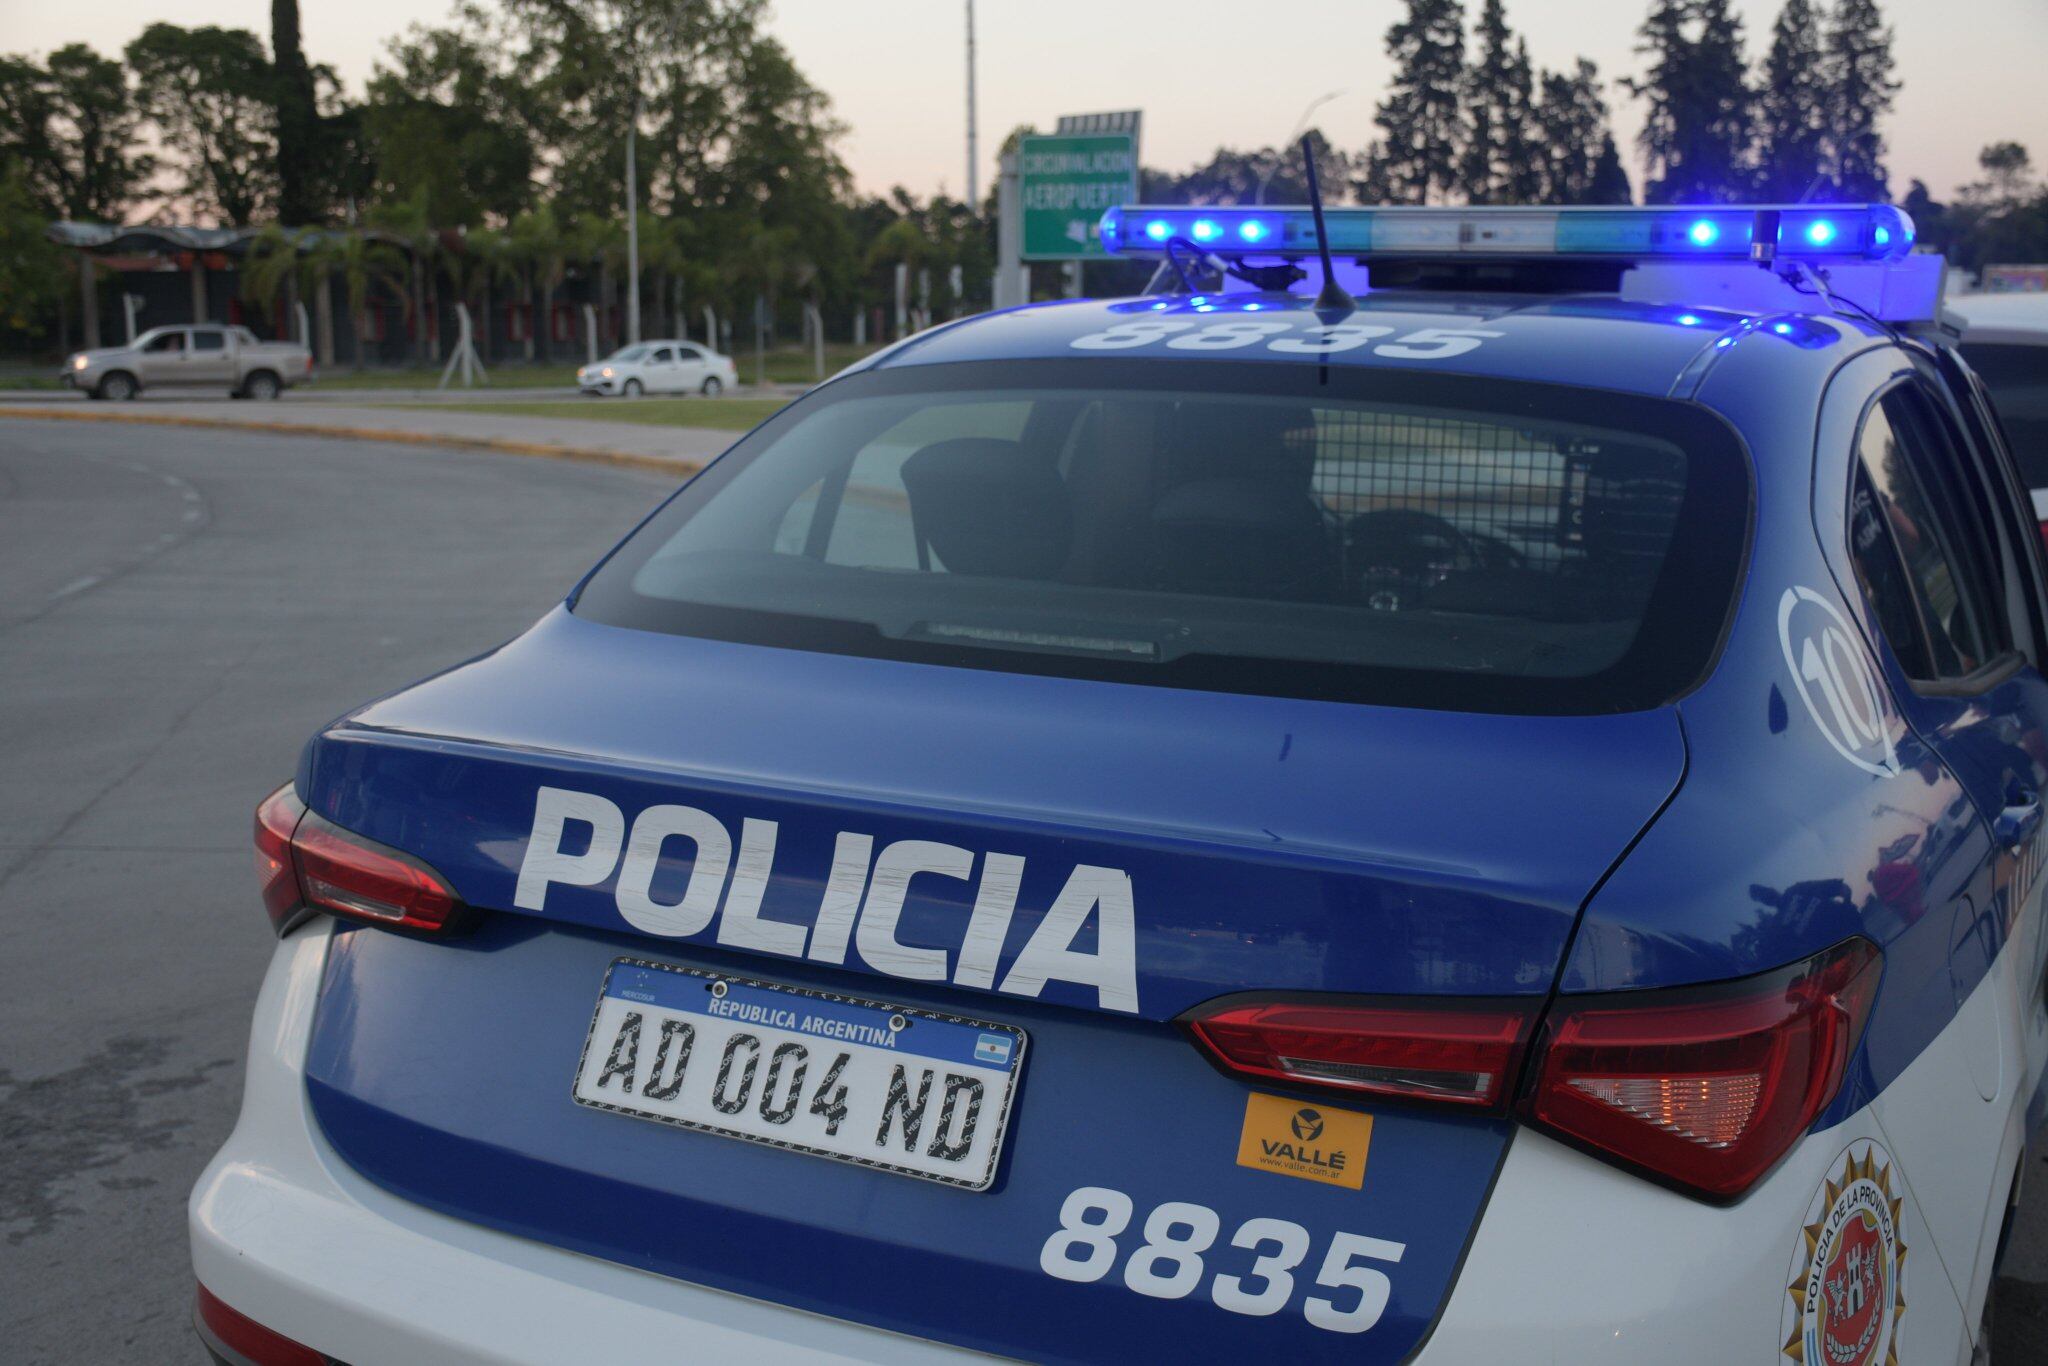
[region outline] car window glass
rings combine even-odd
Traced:
[[[1683,408],[1579,391],[1497,411],[1498,388],[1349,376],[1339,385],[1261,367],[1090,361],[921,367],[852,377],[772,423],[643,531],[580,596],[578,611],[622,624],[795,648],[1134,682],[1422,705],[1572,711],[1631,709],[1688,684],[1717,639],[1747,506],[1743,462]]]
[[[1929,657],[1919,601],[1907,571],[1886,507],[1881,504],[1866,467],[1860,461],[1853,472],[1849,525],[1849,541],[1856,572],[1882,632],[1904,672],[1911,678],[1929,680],[1939,676]],[[1944,659],[1953,667],[1952,645]]]
[[[2000,429],[1981,380],[1966,370],[1953,353],[1941,353],[1936,359],[1944,403],[1928,399],[1946,439],[1956,452],[1958,469],[1964,471],[1974,505],[1987,530],[1983,556],[1995,599],[2002,612],[2003,644],[2040,667],[2044,625],[2048,620],[2048,603],[2043,596],[2038,522],[2024,478],[2009,453],[2009,442]]]
[[[1857,452],[1877,505],[1894,539],[1924,622],[1934,677],[1953,678],[1972,672],[1988,659],[1965,573],[1950,551],[1957,528],[1943,522],[1921,476],[1928,454],[1922,434],[1901,423],[1897,389],[1866,417]]]
[[[902,467],[909,456],[933,443],[961,439],[1017,440],[1031,407],[1023,402],[961,403],[925,409],[888,428],[860,448],[849,467],[844,492],[825,545],[824,560],[830,564],[876,568],[933,569],[933,550],[916,537],[909,495],[903,484]]]
[[[169,353],[182,351],[184,346],[184,334],[180,332],[166,332],[149,341],[143,349],[149,353]]]
[[[231,330],[237,341],[243,345],[257,345],[257,339],[251,331],[244,327],[237,327]]]
[[[1993,499],[2005,497],[1993,487],[1978,450],[1957,425],[1952,407],[1925,381],[1896,390],[1886,401],[1897,404],[1900,429],[1919,433],[1906,438],[1910,446],[1917,438],[1926,448],[1923,482],[1939,505],[1945,528],[1951,528],[1947,545],[1951,558],[1966,577],[1964,582],[1988,659],[2012,649],[2016,639],[2030,639],[2026,626],[2015,617],[2017,591],[2015,565],[2003,519]]]
[[[666,365],[674,363],[674,353],[670,347],[659,347],[654,350],[650,362],[657,365]]]
[[[193,347],[195,351],[215,352],[225,350],[225,337],[220,331],[201,330],[193,332]]]
[[[684,361],[698,361],[704,359],[704,354],[699,348],[689,345],[683,345],[678,347],[679,354]]]

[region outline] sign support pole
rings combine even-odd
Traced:
[[[1000,163],[998,190],[998,249],[993,281],[993,307],[1000,309],[1019,306],[1029,300],[1028,285],[1020,294],[1018,284],[1022,270],[1022,212],[1019,197],[1019,163],[1017,153],[1010,151],[1003,154]]]

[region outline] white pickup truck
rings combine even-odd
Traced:
[[[223,387],[234,397],[274,400],[285,388],[312,378],[312,358],[308,349],[291,343],[260,342],[246,327],[199,324],[159,327],[144,333],[126,346],[81,351],[66,359],[62,381],[96,399],[127,400],[149,387]]]

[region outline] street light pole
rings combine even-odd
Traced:
[[[1271,181],[1285,162],[1286,152],[1297,145],[1315,111],[1324,105],[1346,94],[1345,90],[1336,90],[1317,97],[1304,108],[1293,130],[1282,144],[1282,157],[1261,174],[1255,194],[1255,204],[1263,204],[1264,196]]]
[[[641,102],[637,88],[626,143],[627,291],[626,325],[628,344],[637,344],[641,339],[637,213],[637,181],[636,158],[637,125],[641,114]]]
[[[966,200],[970,213],[978,213],[977,140],[976,105],[976,60],[974,14],[974,0],[966,0]]]

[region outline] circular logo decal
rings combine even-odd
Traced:
[[[1905,1306],[1905,1246],[1898,1228],[1902,1197],[1893,1192],[1892,1158],[1882,1146],[1866,1139],[1844,1151],[1840,1172],[1826,1182],[1810,1203],[1800,1245],[1793,1262],[1783,1355],[1806,1366],[1897,1366],[1897,1327]]]
[[[1890,777],[1899,771],[1881,686],[1873,674],[1853,628],[1833,603],[1804,585],[1788,588],[1781,598],[1778,619],[1782,650],[1800,697],[1810,716],[1833,748],[1848,761],[1875,776]]]
[[[1324,1120],[1318,1112],[1311,1108],[1303,1108],[1292,1117],[1291,1126],[1296,1137],[1305,1142],[1315,1141],[1321,1135],[1325,1127]]]

